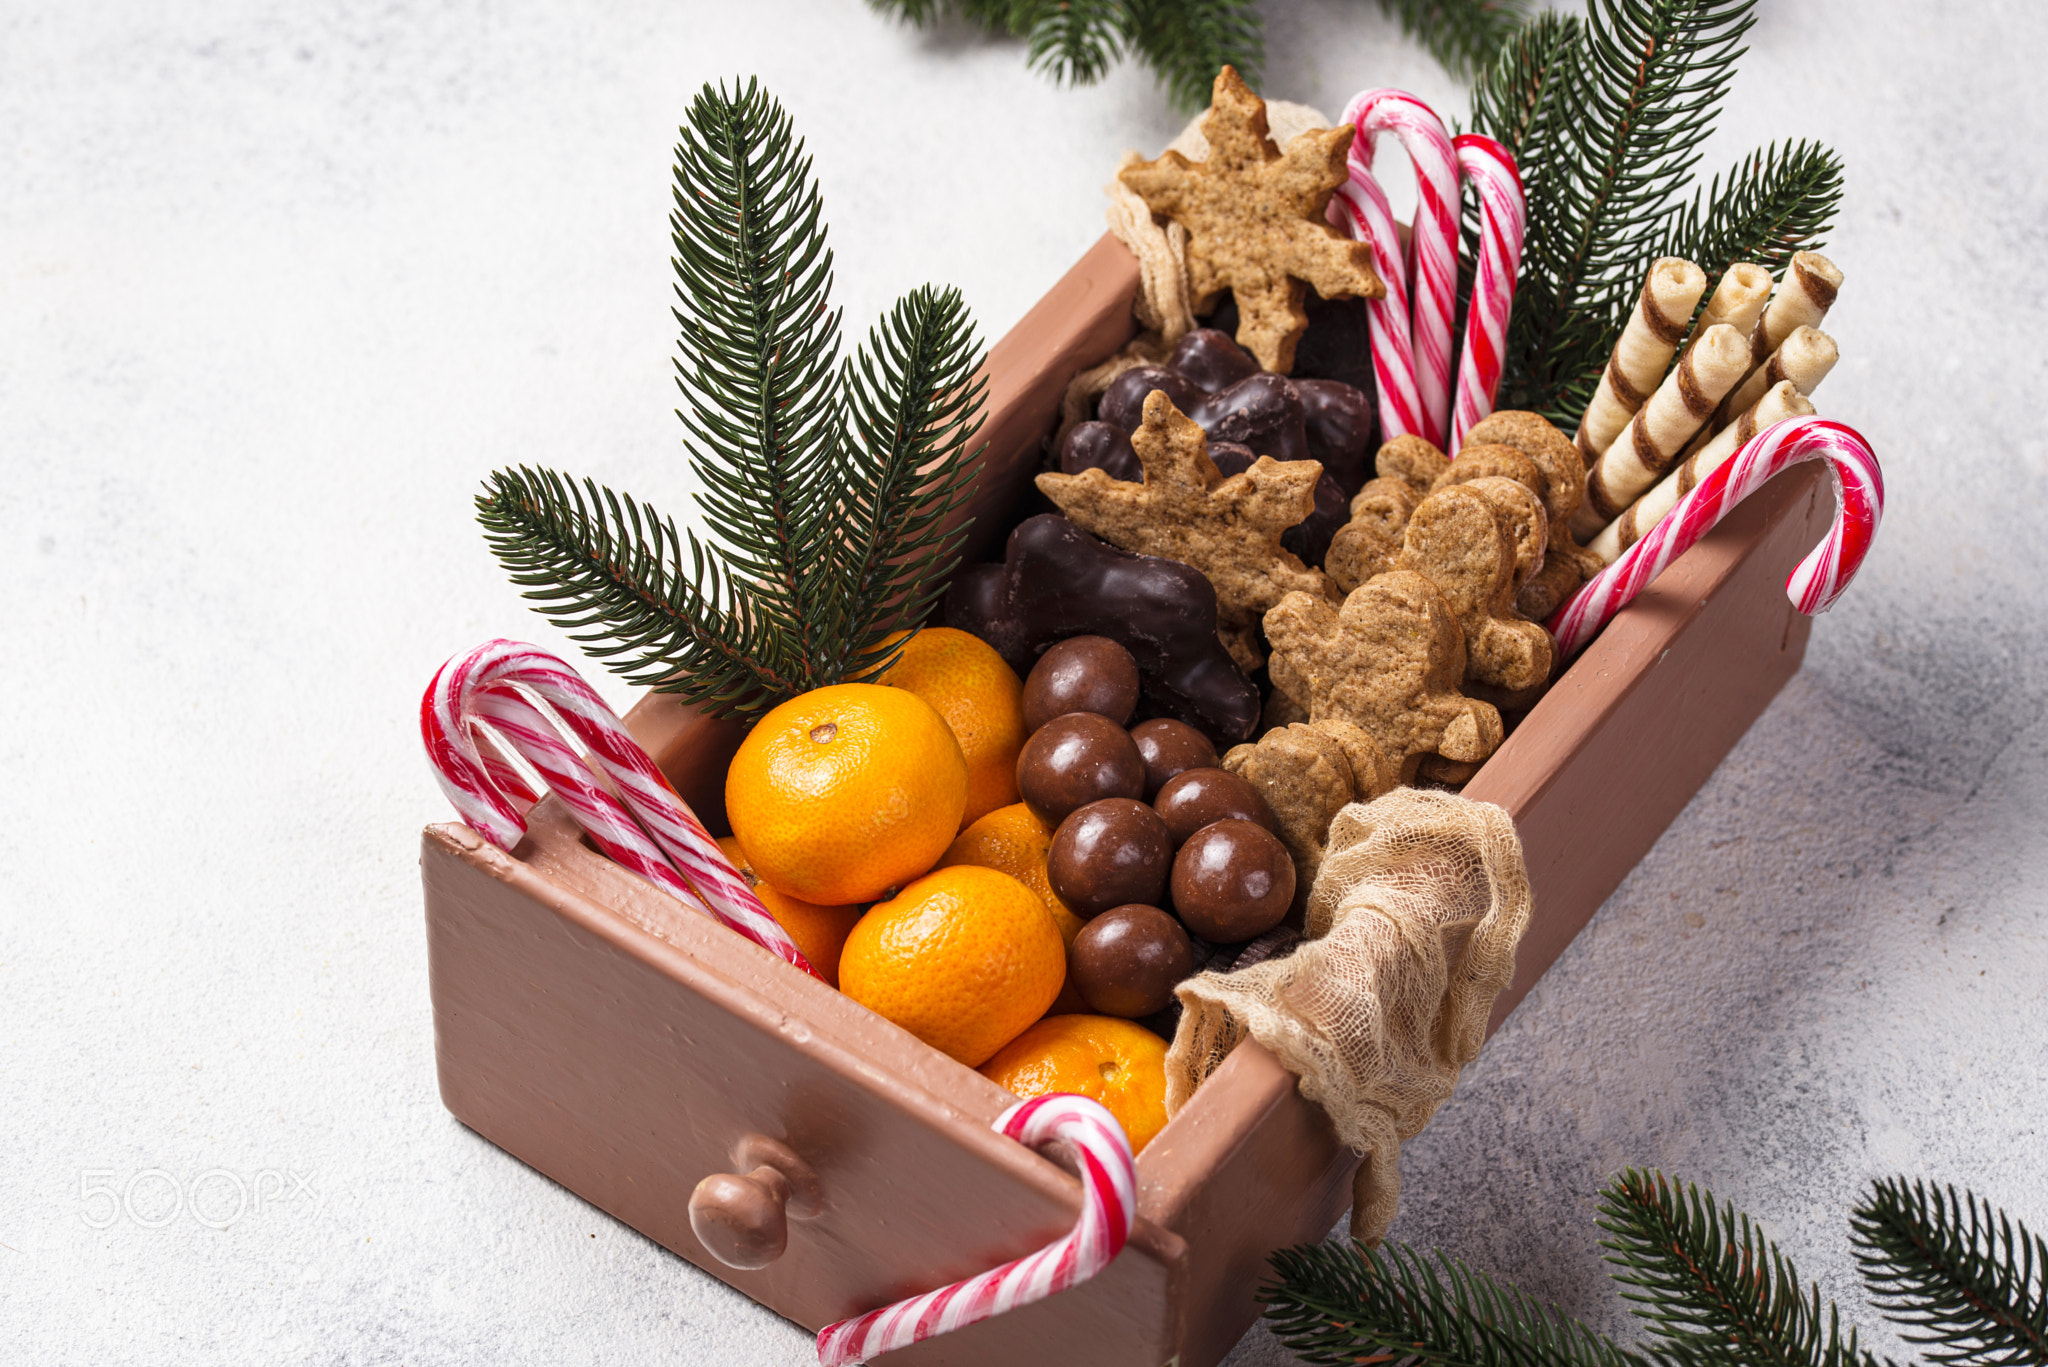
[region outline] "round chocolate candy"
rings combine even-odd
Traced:
[[[1183,335],[1168,359],[1167,368],[1179,372],[1205,393],[1213,393],[1228,387],[1260,370],[1257,360],[1235,342],[1229,334],[1214,329],[1198,328]]]
[[[1147,804],[1130,798],[1110,798],[1091,803],[1067,815],[1055,832],[1046,858],[1051,888],[1074,913],[1085,920],[1126,902],[1157,903],[1164,895],[1174,850],[1163,822]]]
[[[1078,934],[1068,952],[1068,978],[1090,1008],[1097,1013],[1133,1020],[1163,1010],[1173,999],[1173,987],[1194,971],[1194,952],[1188,934],[1175,918],[1156,906],[1133,903],[1110,908],[1091,920]]]
[[[1164,783],[1187,770],[1217,767],[1219,759],[1215,747],[1201,731],[1184,722],[1168,718],[1156,718],[1141,723],[1129,731],[1146,767],[1144,798],[1151,801]]]
[[[1126,647],[1104,636],[1084,635],[1069,638],[1048,648],[1031,670],[1022,692],[1023,721],[1027,732],[1034,732],[1056,717],[1077,711],[1099,714],[1121,726],[1127,723],[1137,704],[1141,681],[1136,661]]]
[[[1166,392],[1176,409],[1187,415],[1203,398],[1203,393],[1186,377],[1164,367],[1145,365],[1126,371],[1108,386],[1098,404],[1098,419],[1132,433],[1142,425],[1144,405],[1150,393],[1157,389]]]
[[[1031,734],[1018,757],[1017,779],[1022,798],[1039,818],[1055,826],[1076,809],[1104,798],[1137,798],[1143,793],[1144,765],[1128,732],[1118,723],[1096,713],[1076,712],[1058,716]]]
[[[1181,847],[1174,861],[1171,883],[1174,910],[1191,934],[1226,945],[1253,939],[1281,922],[1289,909],[1295,889],[1296,877],[1292,859],[1281,841],[1265,828],[1245,819],[1223,819],[1200,829]]]
[[[1236,819],[1253,822],[1272,832],[1276,820],[1261,793],[1247,780],[1220,767],[1189,768],[1162,783],[1151,801],[1177,845],[1184,843],[1204,827],[1221,820]]]

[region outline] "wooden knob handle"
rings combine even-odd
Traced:
[[[748,1134],[734,1147],[734,1162],[745,1174],[715,1173],[699,1181],[688,1204],[692,1229],[706,1250],[727,1266],[745,1270],[761,1269],[781,1257],[788,1247],[788,1217],[809,1218],[822,1208],[821,1191],[814,1171],[785,1145],[764,1136]]]

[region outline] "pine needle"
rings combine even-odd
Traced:
[[[1620,1349],[1585,1326],[1439,1252],[1429,1256],[1393,1243],[1376,1252],[1355,1241],[1348,1245],[1307,1245],[1275,1252],[1270,1258],[1278,1279],[1260,1290],[1268,1325],[1287,1347],[1309,1363],[1349,1366],[1361,1362],[1408,1362],[1453,1367],[1636,1367],[1645,1359]]]
[[[1938,1346],[1926,1355],[1935,1362],[1983,1367],[2016,1367],[2020,1364],[2048,1364],[2048,1242],[1971,1192],[1936,1188],[1896,1177],[1874,1182],[1871,1194],[1850,1216],[1858,1260],[1872,1296],[1887,1318],[1925,1332],[1902,1335],[1911,1342]]]
[[[833,266],[811,164],[782,107],[753,81],[740,91],[707,85],[692,104],[676,150],[673,233],[679,339],[676,367],[688,458],[710,542],[629,496],[554,472],[521,467],[492,474],[477,506],[489,545],[532,602],[613,669],[636,682],[677,693],[715,716],[755,716],[792,695],[886,666],[944,589],[968,527],[957,518],[972,488],[970,450],[985,393],[973,325],[957,291],[924,287],[902,298],[851,359],[839,360],[839,313],[829,305]]]
[[[1618,1280],[1641,1289],[1626,1296],[1640,1305],[1637,1313],[1664,1342],[1657,1358],[1677,1364],[1726,1364],[1735,1367],[1873,1367],[1878,1360],[1860,1348],[1853,1327],[1844,1338],[1837,1311],[1831,1304],[1823,1314],[1818,1286],[1804,1292],[1793,1262],[1729,1203],[1716,1207],[1710,1194],[1689,1183],[1682,1188],[1657,1173],[1629,1169],[1602,1191],[1600,1226],[1615,1237],[1602,1243]]]

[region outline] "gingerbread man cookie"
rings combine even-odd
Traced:
[[[1554,643],[1545,628],[1522,617],[1515,609],[1516,538],[1507,517],[1497,510],[1492,496],[1471,484],[1450,484],[1422,500],[1408,522],[1396,569],[1416,572],[1431,581],[1448,600],[1463,630],[1468,658],[1466,678],[1498,688],[1518,690],[1537,686],[1548,678],[1554,658]]]
[[[1179,222],[1189,235],[1187,254],[1193,312],[1205,315],[1225,288],[1234,294],[1241,319],[1236,339],[1270,372],[1291,372],[1296,345],[1306,329],[1305,290],[1312,285],[1323,298],[1381,298],[1386,290],[1373,269],[1371,247],[1340,235],[1324,218],[1331,194],[1349,178],[1347,156],[1355,131],[1349,126],[1303,132],[1280,150],[1271,140],[1264,103],[1227,64],[1215,79],[1211,107],[1201,126],[1209,147],[1208,158],[1197,163],[1170,149],[1155,161],[1127,166],[1120,181],[1144,200],[1155,216]]]
[[[1543,620],[1604,566],[1601,560],[1579,546],[1569,526],[1570,518],[1584,500],[1586,473],[1584,459],[1574,442],[1538,413],[1511,410],[1494,413],[1474,426],[1467,435],[1467,442],[1511,446],[1529,458],[1544,474],[1544,486],[1535,490],[1544,500],[1550,526],[1550,540],[1543,569],[1519,591],[1516,603],[1521,612],[1533,620]]]
[[[1249,672],[1265,661],[1258,637],[1260,617],[1291,591],[1328,597],[1329,580],[1281,546],[1281,534],[1311,516],[1321,467],[1314,461],[1278,461],[1262,456],[1243,472],[1225,479],[1210,458],[1204,430],[1181,413],[1163,391],[1154,390],[1145,401],[1143,423],[1130,439],[1143,470],[1143,483],[1115,480],[1099,468],[1072,475],[1048,472],[1037,476],[1037,485],[1077,526],[1124,550],[1179,561],[1206,574],[1217,594],[1219,634],[1236,662]]]
[[[1345,805],[1381,795],[1360,790],[1344,747],[1330,732],[1309,724],[1294,724],[1268,731],[1254,744],[1239,744],[1224,755],[1221,766],[1252,783],[1273,811],[1280,836],[1296,866],[1297,904],[1303,904],[1324,856],[1330,822]]]
[[[1340,608],[1307,593],[1291,593],[1265,615],[1264,628],[1276,654],[1305,694],[1312,724],[1342,746],[1361,792],[1385,791],[1384,784],[1411,782],[1423,756],[1434,753],[1456,760],[1481,762],[1499,746],[1504,734],[1498,711],[1458,692],[1467,665],[1463,634],[1451,605],[1426,577],[1398,569],[1378,577],[1351,593]]]

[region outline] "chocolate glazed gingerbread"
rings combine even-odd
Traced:
[[[944,624],[973,633],[993,645],[1020,675],[1028,675],[1040,653],[1056,642],[1077,635],[1103,635],[1123,645],[1138,662],[1144,696],[1159,714],[1185,721],[1226,747],[1250,736],[1262,710],[1258,690],[1233,662],[1218,638],[1215,590],[1199,571],[1174,561],[1127,553],[1101,542],[1057,514],[1043,514],[1026,520],[1010,534],[1004,563],[972,566],[958,574],[944,604]]]

